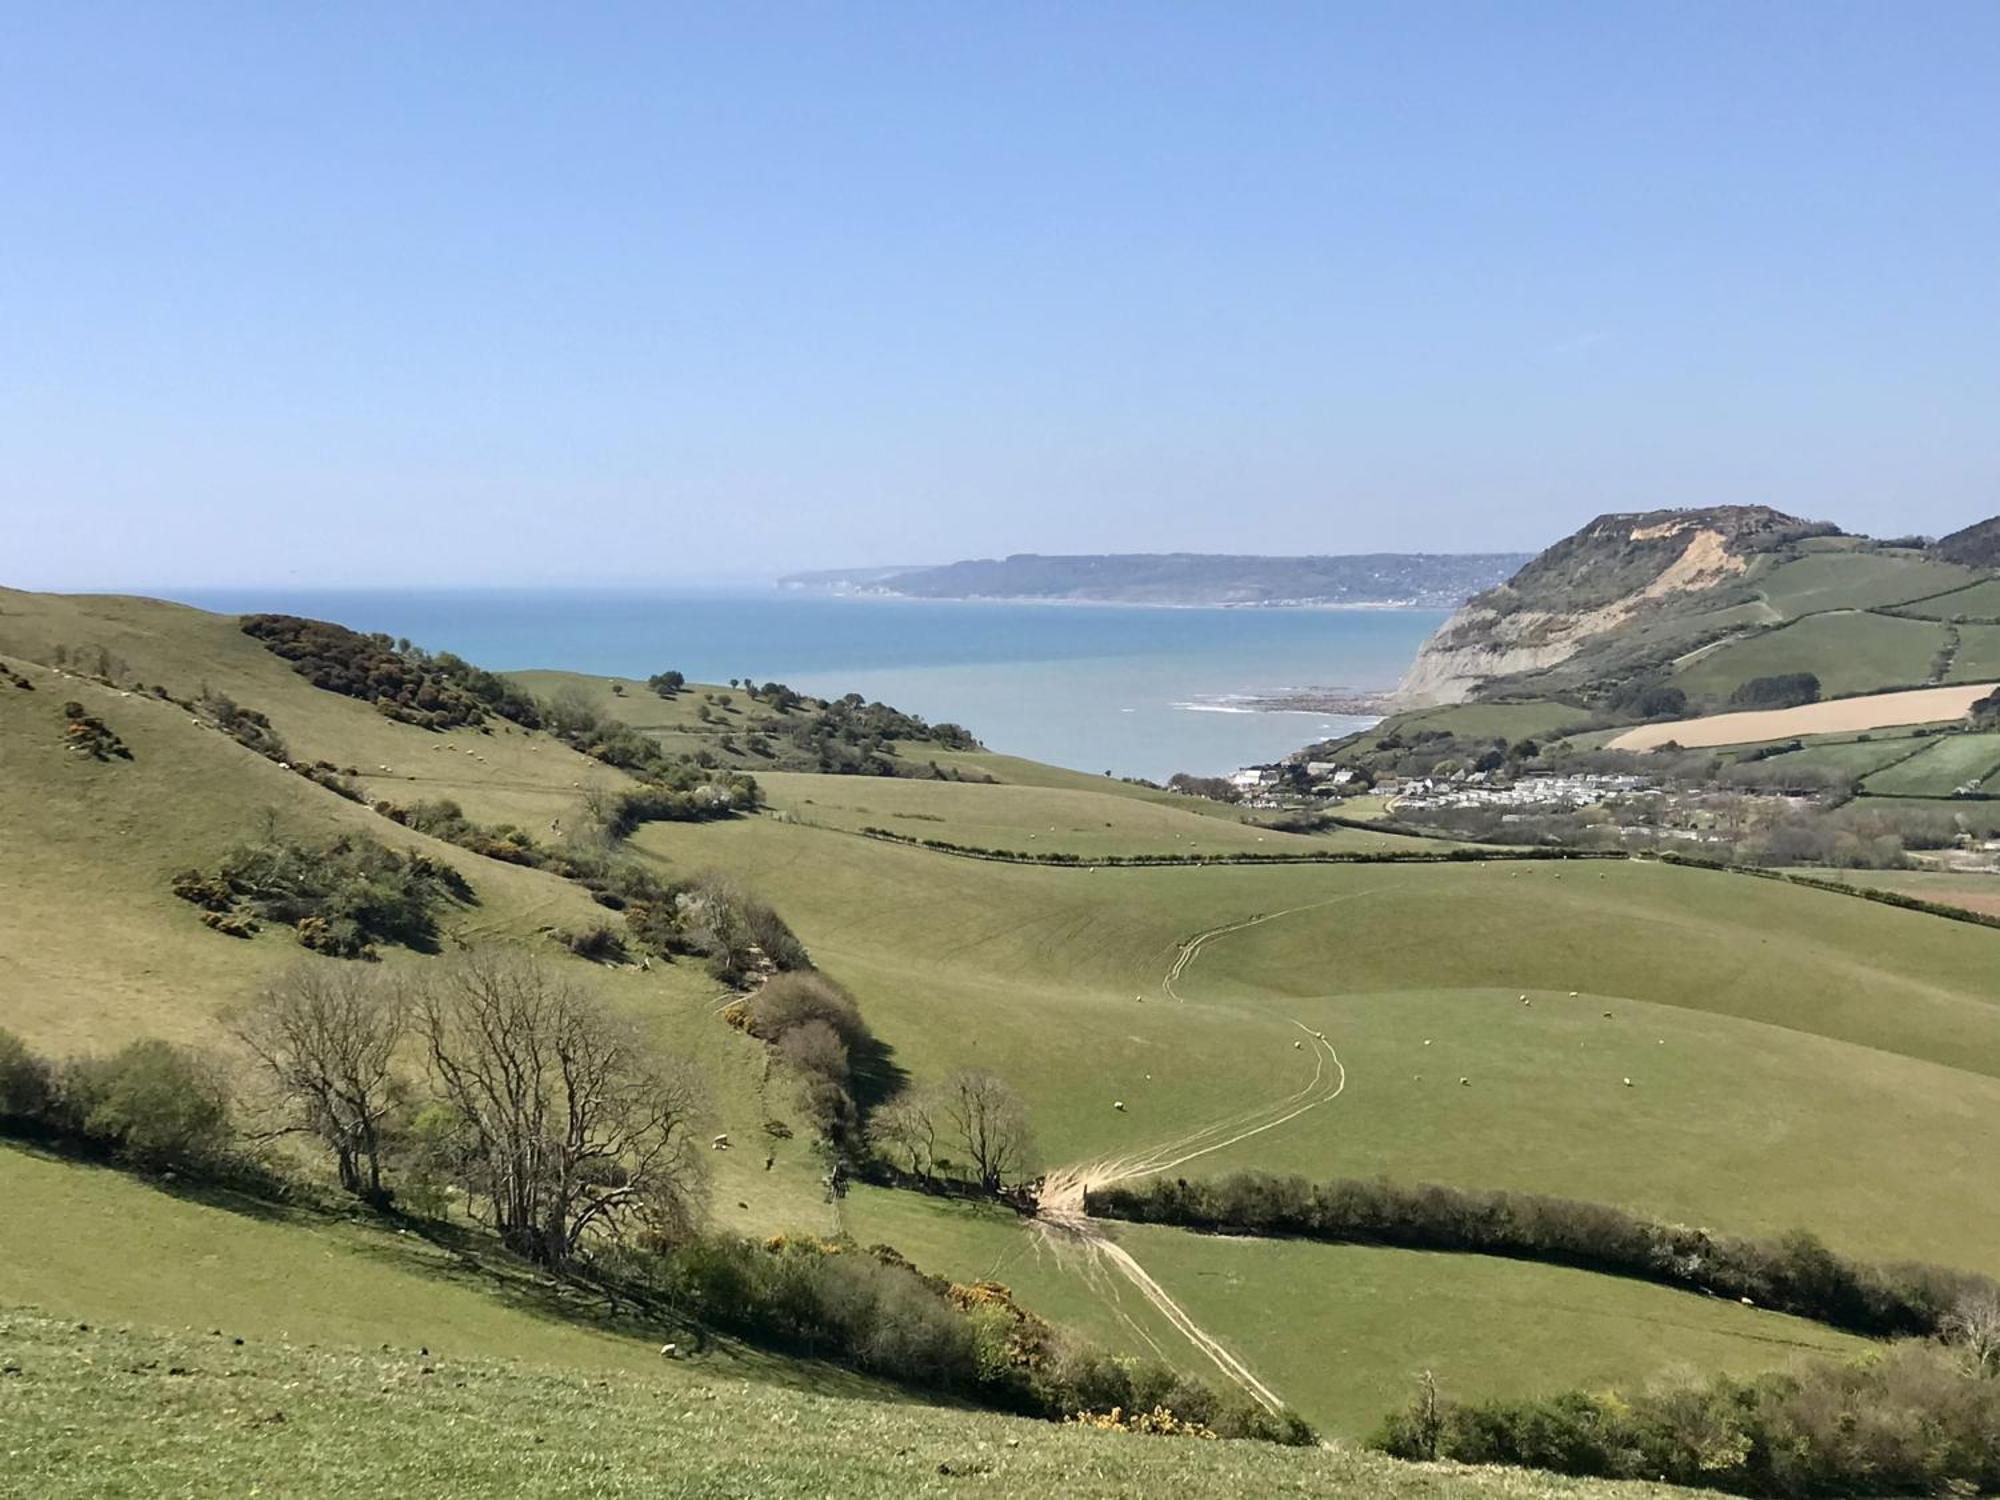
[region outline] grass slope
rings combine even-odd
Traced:
[[[632,1500],[670,1495],[719,1500],[780,1500],[784,1497],[1047,1496],[1115,1500],[1171,1493],[1304,1499],[1336,1493],[1364,1500],[1642,1500],[1690,1495],[1667,1487],[1569,1480],[1525,1471],[1402,1464],[1368,1454],[1128,1437],[984,1415],[798,1394],[692,1369],[671,1379],[606,1378],[563,1368],[459,1358],[423,1362],[405,1352],[306,1347],[296,1343],[228,1345],[197,1336],[78,1328],[19,1310],[0,1315],[0,1347],[11,1369],[0,1404],[0,1448],[14,1492],[44,1500],[147,1500],[163,1494],[300,1494],[328,1500],[417,1493],[494,1500],[530,1494],[550,1500]]]
[[[1415,1374],[1430,1368],[1446,1390],[1463,1399],[1523,1395],[1574,1387],[1637,1386],[1681,1365],[1746,1373],[1778,1366],[1809,1352],[1860,1352],[1866,1343],[1803,1321],[1620,1278],[1497,1258],[1201,1235],[1159,1226],[1118,1225],[1112,1233],[1188,1310],[1281,1395],[1334,1438],[1359,1439],[1411,1395]],[[842,1219],[859,1240],[892,1242],[928,1267],[957,1278],[996,1278],[1044,1313],[1087,1332],[1104,1347],[1163,1357],[1212,1378],[1221,1378],[1132,1286],[1110,1271],[1087,1272],[1076,1251],[1051,1249],[1005,1213],[863,1188],[849,1196]]]
[[[1920,685],[1930,680],[1936,660],[1948,640],[1943,625],[1854,610],[1814,614],[1786,627],[1754,634],[1704,654],[1674,674],[1674,682],[1693,697],[1721,701],[1749,679],[1792,672],[1811,672],[1819,678],[1825,695],[1834,696]]]
[[[1210,817],[1199,809],[1218,805],[1178,796],[1166,801],[1120,797],[1087,783],[1079,788],[772,773],[759,777],[771,807],[797,823],[852,832],[872,827],[919,839],[937,839],[971,847],[1086,855],[1154,853],[1187,854],[1357,852],[1426,847],[1426,840],[1342,829],[1307,836],[1256,828],[1230,818]]]
[[[901,1065],[921,1080],[970,1063],[1013,1077],[1034,1106],[1045,1161],[1062,1162],[1159,1141],[1299,1087],[1296,1021],[1327,1031],[1349,1063],[1350,1087],[1339,1102],[1187,1170],[1264,1165],[1321,1176],[1381,1172],[1591,1196],[1742,1231],[1812,1224],[1858,1252],[1991,1262],[2000,1213],[1980,1186],[1979,1153],[2000,1144],[1990,1112],[2000,1101],[2000,934],[1776,884],[1653,865],[1058,870],[993,865],[765,821],[726,827],[646,829],[639,841],[683,861],[731,863],[771,894],[830,969],[853,986]],[[1177,1002],[1160,985],[1181,944],[1203,931],[1303,907],[1215,941],[1182,978]],[[1906,1170],[1913,1154],[1929,1164],[1921,1183]]]
[[[1967,733],[1936,737],[1926,749],[1868,777],[1862,785],[1870,793],[1896,796],[1949,797],[1962,786],[1977,785],[2000,768],[2000,733]]]

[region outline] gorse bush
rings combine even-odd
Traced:
[[[275,837],[231,849],[213,873],[191,868],[174,878],[174,893],[216,915],[247,915],[294,928],[302,945],[334,957],[372,958],[377,941],[432,952],[437,946],[437,915],[448,903],[472,901],[472,888],[455,869],[418,853],[400,854],[364,837],[341,835],[322,843]]]
[[[541,714],[533,699],[519,688],[448,653],[433,655],[382,634],[363,634],[336,624],[280,614],[252,614],[241,620],[241,629],[284,659],[317,687],[369,702],[388,717],[436,730],[481,725],[490,711],[528,727],[538,726]]]
[[[1796,1371],[1742,1380],[1721,1376],[1624,1395],[1569,1392],[1539,1399],[1434,1405],[1425,1397],[1382,1424],[1371,1445],[1397,1457],[1522,1466],[1592,1477],[1657,1480],[1782,1500],[1853,1495],[1990,1493],[2000,1486],[2000,1381],[1982,1375],[1948,1347],[1910,1340],[1854,1363],[1816,1362]]]
[[[1702,1229],[1653,1223],[1611,1206],[1524,1193],[1351,1180],[1312,1184],[1302,1178],[1239,1172],[1223,1178],[1103,1188],[1089,1194],[1089,1211],[1102,1216],[1206,1230],[1490,1254],[1569,1265],[1713,1293],[1877,1336],[1936,1333],[1966,1298],[1994,1292],[1995,1284],[1985,1276],[1922,1265],[1868,1266],[1840,1257],[1803,1230],[1774,1241],[1715,1236]]]
[[[1017,1305],[1006,1287],[989,1282],[960,1285],[923,1275],[888,1246],[862,1251],[848,1242],[781,1236],[759,1243],[732,1236],[704,1235],[644,1251],[607,1250],[598,1262],[608,1275],[645,1290],[706,1323],[754,1340],[1001,1409],[1056,1419],[1109,1410],[1165,1410],[1177,1421],[1225,1435],[1302,1443],[1313,1441],[1311,1429],[1294,1416],[1273,1417],[1246,1396],[1221,1394],[1160,1364],[1117,1358],[1078,1344]]]

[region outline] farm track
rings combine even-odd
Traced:
[[[1333,1045],[1320,1033],[1295,1020],[1291,1023],[1304,1035],[1295,1047],[1311,1046],[1313,1075],[1301,1088],[1279,1100],[1245,1110],[1136,1152],[1078,1163],[1050,1172],[1041,1183],[1031,1230],[1061,1264],[1073,1267],[1117,1316],[1157,1349],[1150,1335],[1118,1305],[1116,1277],[1126,1282],[1225,1376],[1275,1415],[1283,1409],[1283,1400],[1242,1361],[1199,1324],[1088,1211],[1087,1196],[1093,1190],[1162,1173],[1284,1125],[1342,1095],[1347,1082],[1346,1069]],[[1258,916],[1205,931],[1182,944],[1162,981],[1163,993],[1180,1002],[1176,983],[1200,955],[1221,938],[1285,916],[1321,909],[1370,894],[1363,891]]]

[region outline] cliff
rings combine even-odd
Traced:
[[[1601,516],[1530,561],[1507,581],[1475,596],[1426,642],[1398,690],[1403,706],[1463,702],[1494,680],[1548,669],[1652,616],[1718,603],[1714,596],[1747,572],[1753,558],[1811,536],[1839,534],[1834,527],[1793,517],[1764,506],[1655,511]]]

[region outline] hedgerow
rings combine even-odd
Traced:
[[[1959,1349],[1910,1340],[1856,1362],[1819,1361],[1789,1372],[1743,1379],[1722,1375],[1631,1393],[1568,1392],[1539,1398],[1461,1404],[1422,1396],[1379,1428],[1370,1445],[1399,1458],[1522,1466],[1588,1477],[1655,1480],[1778,1500],[1858,1495],[1968,1495],[1993,1493],[2000,1485],[2000,1381]]]
[[[1311,1183],[1302,1178],[1244,1172],[1213,1179],[1180,1179],[1094,1189],[1088,1196],[1088,1211],[1106,1217],[1223,1232],[1489,1254],[1579,1267],[1734,1298],[1873,1336],[1936,1334],[1969,1298],[2000,1295],[2000,1285],[1981,1275],[1921,1264],[1867,1265],[1839,1256],[1803,1230],[1775,1240],[1726,1237],[1703,1229],[1652,1222],[1612,1206],[1518,1192],[1352,1180]]]

